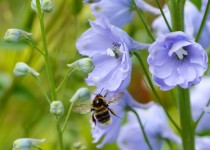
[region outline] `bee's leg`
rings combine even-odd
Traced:
[[[92,121],[95,125],[96,127],[96,120],[94,116],[94,112],[92,115]],[[95,127],[94,128],[95,130]]]
[[[115,111],[109,108],[108,109],[111,113],[112,114],[117,117],[121,119],[123,119],[121,117],[117,116],[115,112],[113,112]]]

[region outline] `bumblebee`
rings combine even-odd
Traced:
[[[83,114],[85,114],[89,112],[93,112],[92,115],[92,123],[93,121],[96,126],[96,121],[97,119],[98,123],[104,126],[109,125],[111,122],[111,118],[110,113],[115,116],[119,118],[113,110],[109,108],[109,105],[113,105],[116,104],[123,98],[124,94],[125,93],[121,92],[114,95],[107,100],[105,99],[107,94],[106,93],[103,97],[101,94],[97,94],[94,99],[92,103],[93,104],[82,104],[78,105],[73,108],[73,111],[76,112]]]

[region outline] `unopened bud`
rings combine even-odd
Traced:
[[[25,31],[18,29],[8,29],[4,36],[4,40],[8,42],[18,42],[24,39],[31,39],[32,35],[32,33],[29,33]]]
[[[40,0],[41,10],[42,11],[46,13],[51,12],[54,8],[54,6],[51,0]],[[31,3],[31,8],[37,12],[37,7],[36,0],[32,0]]]
[[[90,92],[88,88],[79,88],[75,93],[70,100],[71,103],[74,103],[76,101],[84,102],[88,100],[89,100],[91,95],[90,96]]]
[[[25,76],[29,74],[31,74],[35,76],[39,76],[39,73],[32,68],[27,65],[26,63],[22,62],[18,62],[18,64],[17,62],[13,71],[15,76]]]
[[[40,139],[26,138],[22,138],[15,140],[13,144],[13,150],[31,150],[36,147],[37,148],[38,146],[36,145],[42,143],[46,140],[44,139]]]
[[[89,58],[83,58],[81,59],[80,59],[70,64],[67,64],[67,66],[81,71],[85,73],[89,73],[93,71],[94,67],[94,65],[91,59]]]
[[[83,0],[83,3],[86,4],[90,4],[100,2],[102,0]]]
[[[61,117],[64,113],[64,107],[62,102],[60,101],[52,101],[52,103],[50,105],[50,110],[51,114],[52,114],[59,117],[60,115]]]

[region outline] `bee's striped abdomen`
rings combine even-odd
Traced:
[[[109,122],[110,118],[110,115],[108,109],[100,109],[102,110],[95,111],[95,116],[99,123],[103,124],[107,122]]]

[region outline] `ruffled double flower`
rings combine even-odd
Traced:
[[[152,74],[154,81],[156,85],[160,86],[161,90],[169,90],[178,85],[184,88],[189,88],[191,85],[199,83],[203,75],[207,68],[207,64],[208,58],[206,53],[202,46],[195,42],[186,34],[182,32],[173,32],[158,37],[154,43],[149,47],[149,55],[148,57],[149,69]]]

